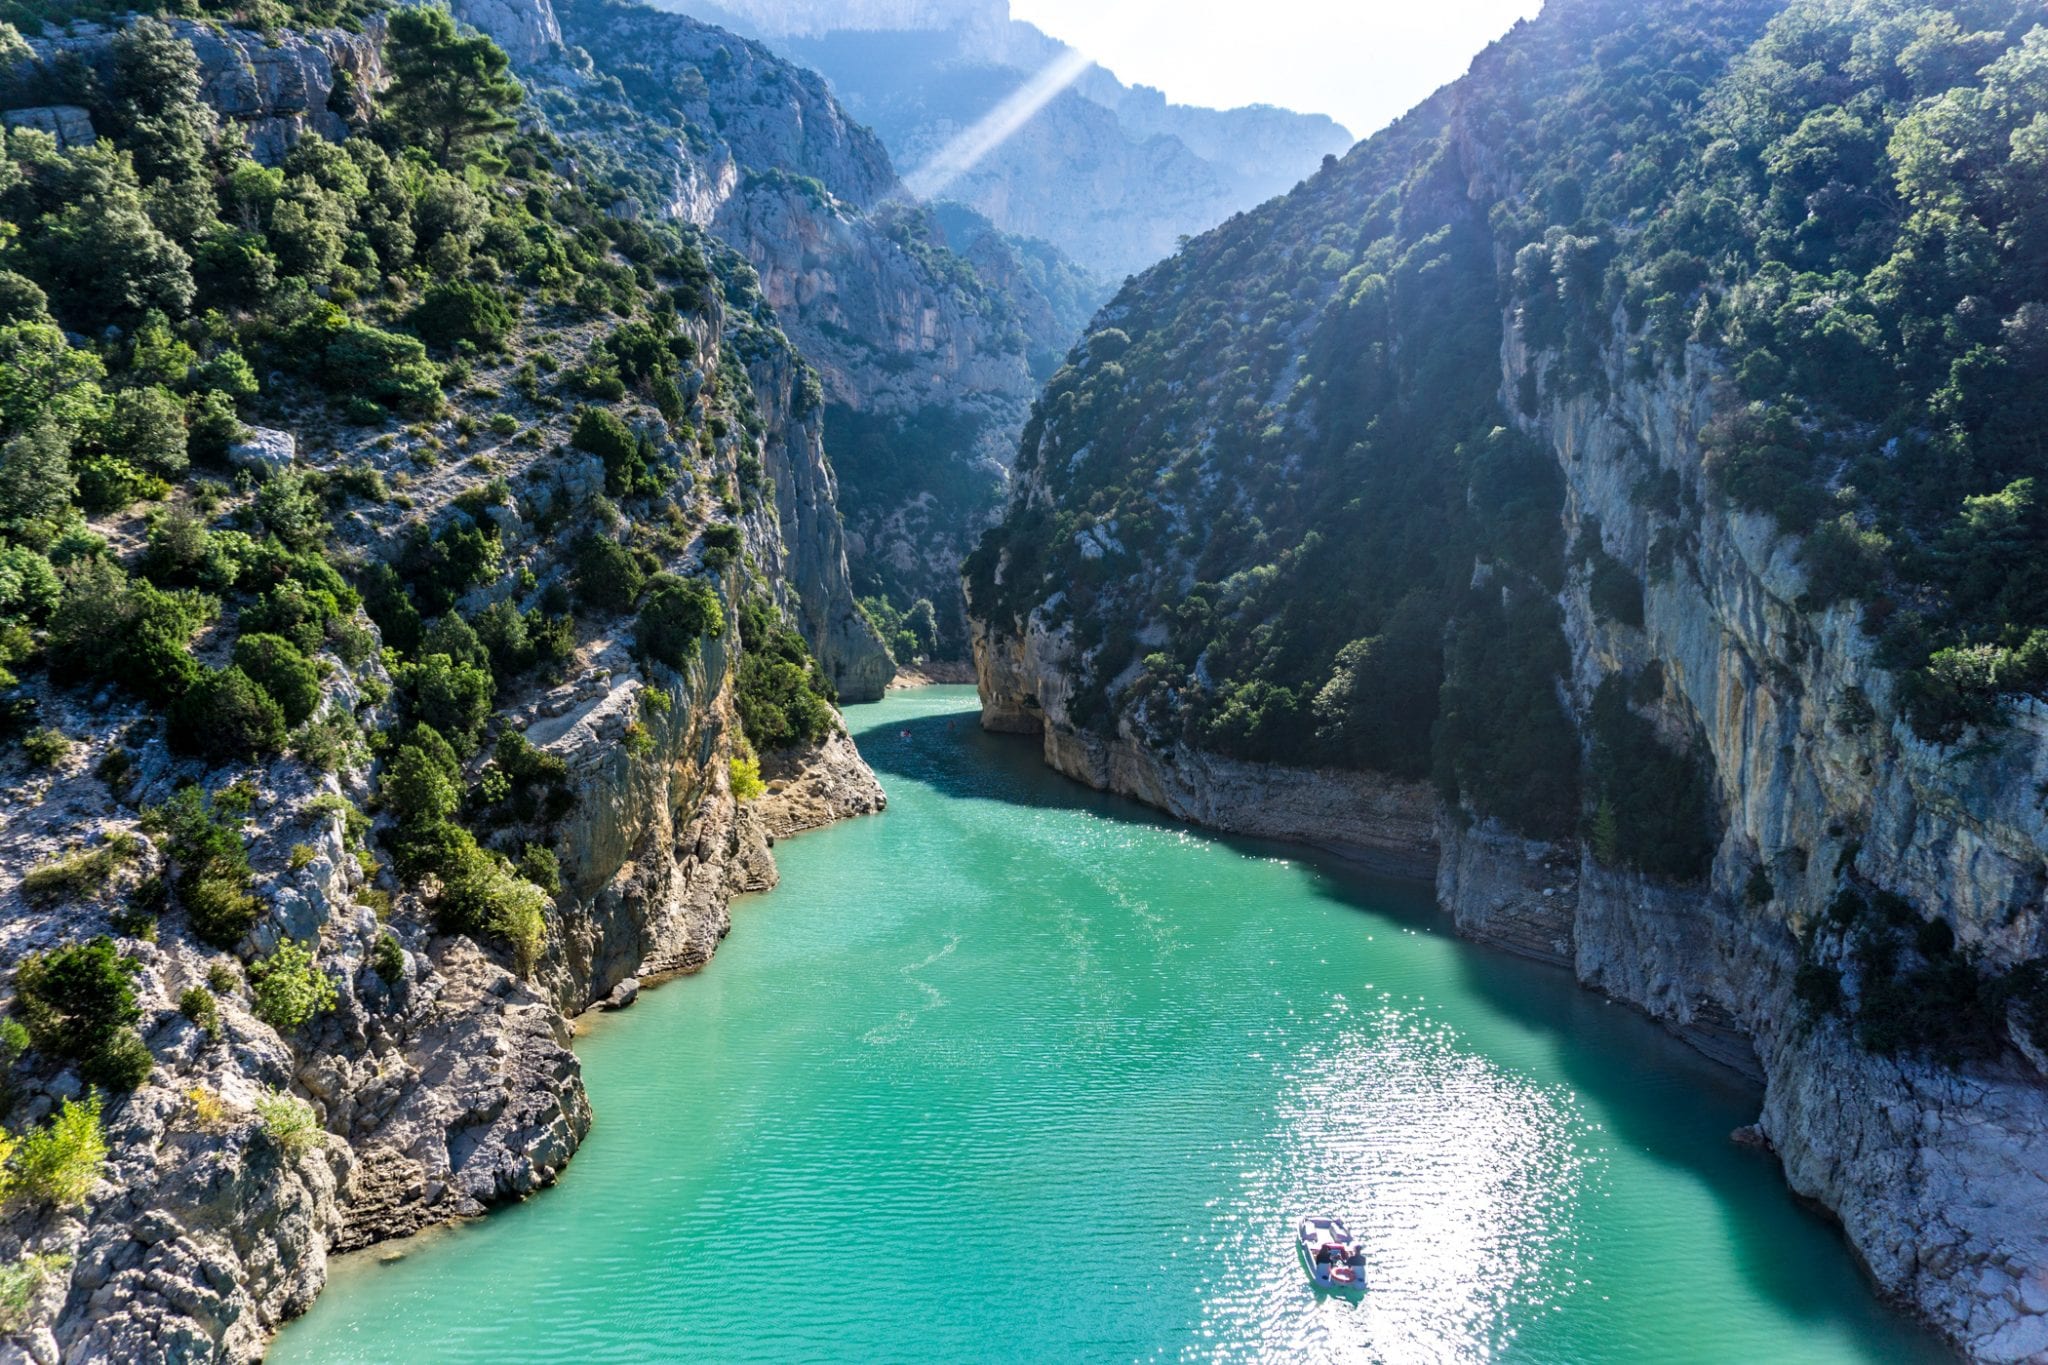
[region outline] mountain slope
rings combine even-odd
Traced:
[[[887,671],[887,656],[852,608],[817,378],[782,334],[747,261],[701,228],[610,212],[631,192],[597,147],[549,134],[488,41],[460,33],[437,10],[269,9],[208,24],[127,17],[28,38],[0,27],[0,211],[9,226],[0,284],[0,944],[11,996],[0,1030],[7,1350],[31,1359],[250,1360],[325,1281],[326,1255],[470,1215],[551,1181],[591,1124],[566,1017],[601,1001],[630,1002],[640,974],[701,968],[726,930],[730,897],[774,882],[769,836],[882,803],[830,706],[831,685],[797,628],[849,668]],[[792,811],[761,787],[762,757],[831,797]]]
[[[1328,842],[1437,872],[1439,898],[1462,929],[1574,969],[1767,1083],[1761,1124],[1795,1188],[1833,1207],[1876,1276],[1984,1359],[2022,1359],[2048,1345],[2030,1268],[2042,1263],[2048,916],[2042,909],[2043,627],[2037,422],[2048,31],[2031,5],[1816,2],[1638,6],[1559,0],[1478,58],[1469,75],[1290,194],[1208,234],[1122,291],[1035,405],[1009,515],[967,565],[986,724],[1043,733],[1048,761],[1077,776],[1229,828]]]
[[[1034,384],[1029,360],[1067,344],[1053,311],[1025,276],[1011,275],[1018,303],[947,246],[927,211],[906,196],[880,143],[836,104],[819,79],[756,44],[694,20],[612,0],[463,0],[456,12],[506,43],[548,126],[576,137],[629,187],[619,210],[697,223],[730,243],[754,265],[764,297],[823,382],[827,443],[838,469],[848,551],[860,596],[885,596],[900,610],[925,597],[936,603],[945,652],[965,653],[956,565],[999,510],[1014,444]],[[877,696],[888,675],[872,671],[834,673],[843,694],[852,701]],[[887,448],[882,459],[861,458],[877,441]]]
[[[1264,106],[1218,111],[1171,104],[1155,89],[1126,86],[1103,68],[1090,65],[1018,130],[963,174],[927,192],[964,203],[1009,233],[1049,242],[1106,282],[1117,280],[1171,253],[1181,235],[1200,231],[1286,188],[1352,141],[1346,130],[1327,118]],[[1072,49],[1009,15],[1006,0],[952,0],[941,4],[871,5],[840,0],[799,6],[748,0],[678,0],[670,6],[763,37],[795,60],[824,73],[852,114],[876,128],[907,175],[927,165],[952,137],[970,127],[1038,73],[1073,57]]]

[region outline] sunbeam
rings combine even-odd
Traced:
[[[1035,75],[981,119],[946,143],[925,165],[906,177],[906,187],[918,198],[931,200],[1024,126],[1041,109],[1076,80],[1092,63],[1091,57],[1070,49]]]

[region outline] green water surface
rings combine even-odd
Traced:
[[[784,843],[779,890],[735,903],[733,932],[707,972],[650,991],[629,1013],[588,1020],[578,1045],[598,1123],[556,1188],[481,1221],[337,1261],[326,1293],[276,1344],[275,1361],[1017,1361],[1210,1359],[1800,1362],[1943,1359],[1937,1346],[1876,1300],[1835,1229],[1789,1196],[1771,1160],[1730,1144],[1728,1130],[1755,1117],[1757,1093],[1627,1009],[1575,988],[1568,974],[1455,940],[1418,887],[1387,883],[1293,849],[1208,838],[1043,770],[1030,743],[980,733],[971,688],[924,688],[848,711],[849,724],[889,792],[889,811]],[[1343,1211],[1367,1241],[1370,1290],[1361,1303],[1315,1297],[1296,1266],[1289,1227],[1301,1211]]]

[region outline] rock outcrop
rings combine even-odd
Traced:
[[[1069,643],[1064,634],[1033,629],[1022,639],[991,631],[984,620],[974,621],[973,653],[983,702],[982,724],[992,731],[1040,736],[1047,765],[1095,788],[1132,797],[1189,822],[1232,833],[1311,844],[1391,874],[1427,876],[1437,864],[1436,797],[1427,784],[1353,770],[1287,767],[1240,761],[1181,744],[1155,745],[1126,732],[1109,738],[1074,726],[1067,715]]]
[[[941,603],[955,649],[965,652],[956,570],[974,537],[998,512],[1007,469],[1034,385],[1028,358],[1062,351],[1070,338],[1030,331],[1054,325],[1049,308],[1020,315],[956,253],[904,189],[882,143],[840,106],[819,76],[777,57],[767,47],[681,15],[603,0],[463,0],[456,14],[508,45],[529,88],[570,97],[548,105],[559,126],[629,165],[644,193],[621,210],[678,218],[711,230],[747,257],[779,322],[823,380],[822,413],[799,403],[798,421],[822,417],[822,439],[841,475],[840,506],[850,532],[844,546],[860,594],[890,593],[904,607],[921,595]],[[844,626],[835,675],[847,700],[873,699],[887,680],[861,622]],[[623,97],[608,78],[659,83],[667,93],[661,106]],[[535,49],[522,35],[552,25],[563,46]]]
[[[1838,931],[1841,898],[1882,895],[1985,979],[2040,960],[2048,946],[2047,707],[2014,695],[2000,724],[1939,745],[1918,736],[1855,605],[1819,606],[1798,543],[1768,517],[1741,511],[1711,477],[1710,434],[1749,403],[1719,350],[1700,341],[1657,349],[1610,296],[1576,353],[1524,331],[1534,306],[1507,305],[1525,238],[1495,233],[1527,205],[1532,170],[1517,77],[1624,22],[1620,6],[1562,7],[1481,58],[1473,74],[1315,180],[1128,286],[1029,428],[1005,539],[969,575],[985,726],[1043,733],[1047,762],[1075,776],[1225,829],[1244,828],[1244,802],[1263,799],[1263,833],[1433,848],[1438,902],[1460,931],[1563,966],[1764,1085],[1758,1133],[1778,1155],[1791,1188],[1834,1211],[1877,1283],[1983,1361],[2048,1360],[2048,1069],[2021,1009],[1998,1002],[1976,1055],[1872,1044],[1824,989],[1865,990],[1874,971]],[[1523,587],[1562,623],[1554,690],[1590,773],[1599,757],[1601,688],[1626,681],[1631,713],[1696,771],[1715,819],[1696,875],[1650,876],[1600,848],[1601,812],[1592,796],[1562,822],[1588,837],[1531,839],[1482,812],[1469,784],[1418,839],[1414,805],[1373,789],[1188,753],[1171,738],[1217,716],[1225,648],[1286,649],[1273,596],[1255,592],[1325,532],[1283,522],[1291,500],[1351,496],[1396,460],[1332,418],[1408,381],[1376,355],[1437,334],[1385,320],[1406,303],[1393,278],[1411,247],[1431,271],[1473,271],[1483,302],[1465,334],[1494,338],[1480,405],[1543,464],[1540,543],[1573,550]],[[1517,550],[1502,533],[1455,574],[1481,604],[1503,600]],[[1341,717],[1344,689],[1327,669],[1287,716],[1296,733]],[[1191,592],[1201,612],[1247,614],[1172,655]],[[1336,361],[1310,373],[1321,318],[1348,320]],[[1727,50],[1743,51],[1775,10],[1736,11]],[[1149,526],[1119,529],[1121,494],[1147,489]],[[1600,574],[1642,591],[1639,615],[1595,589]],[[1357,245],[1318,281],[1307,262],[1334,241]],[[1378,649],[1380,627],[1346,620],[1336,627]],[[1251,713],[1266,678],[1236,674]],[[1164,396],[1135,408],[1116,404],[1126,392]],[[1454,479],[1459,503],[1489,492]],[[1442,399],[1406,393],[1408,409]]]
[[[768,790],[746,808],[746,813],[772,842],[857,815],[877,813],[887,804],[885,794],[848,735],[839,731],[813,747],[773,753],[762,761],[762,778]]]
[[[282,31],[268,35],[174,18],[166,21],[174,36],[190,46],[200,66],[201,95],[222,119],[239,126],[257,160],[273,164],[307,133],[338,141],[347,135],[349,122],[364,113],[370,93],[384,83],[377,32],[351,33],[340,30]],[[95,70],[110,64],[115,26],[79,22],[53,37],[31,37],[27,43],[37,62],[75,61]],[[49,123],[50,111],[23,109],[6,113],[7,122],[47,128],[65,145],[80,135],[90,141],[90,122],[78,123],[79,110],[62,125]]]
[[[1265,106],[1216,110],[1173,104],[1156,88],[1128,86],[1101,66],[1083,63],[1071,82],[1009,136],[958,174],[936,177],[921,173],[943,163],[940,150],[1039,72],[1076,59],[1073,49],[1011,15],[1007,0],[805,0],[667,0],[664,5],[763,39],[789,57],[823,72],[852,113],[874,127],[919,192],[967,204],[1007,233],[1047,241],[1108,285],[1172,253],[1180,236],[1197,233],[1281,191],[1351,145],[1351,134],[1328,117]]]
[[[1609,357],[1611,397],[1548,403],[1527,425],[1556,451],[1567,486],[1567,536],[1596,525],[1606,549],[1647,583],[1640,628],[1600,619],[1580,578],[1563,595],[1577,698],[1583,708],[1608,672],[1661,660],[1667,723],[1705,736],[1727,826],[1706,886],[1681,889],[1603,867],[1587,851],[1561,846],[1545,856],[1576,875],[1557,879],[1575,969],[1582,981],[1640,1006],[1704,1049],[1766,1079],[1762,1127],[1795,1189],[1833,1209],[1876,1276],[1985,1360],[2025,1360],[2048,1348],[2048,1074],[2018,1058],[1951,1069],[1927,1059],[1871,1055],[1839,1018],[1811,1024],[1792,990],[1801,934],[1826,914],[1842,866],[1919,905],[1938,906],[1960,943],[1995,970],[2039,953],[2044,819],[2035,791],[2048,775],[2048,718],[2026,703],[1994,745],[1958,754],[1919,741],[1899,711],[1892,681],[1850,607],[1814,615],[1796,606],[1807,585],[1790,544],[1762,517],[1736,512],[1699,485],[1701,435],[1715,415],[1739,404],[1707,352],[1690,352],[1682,372],[1647,380],[1627,375],[1619,336]],[[1688,481],[1703,509],[1690,550],[1669,574],[1650,571],[1651,544],[1666,523],[1632,496],[1645,456]],[[1494,937],[1471,874],[1439,879],[1445,907],[1461,925]],[[1502,378],[1511,391],[1534,358],[1509,328]],[[1838,703],[1855,688],[1873,703],[1873,715],[1848,724]],[[1499,850],[1460,849],[1472,870],[1498,859]],[[1762,906],[1749,886],[1759,867],[1773,890]]]
[[[732,897],[774,885],[773,839],[883,805],[880,788],[843,731],[792,764],[758,807],[734,798],[731,761],[744,751],[737,705],[741,601],[765,590],[849,696],[878,696],[894,670],[854,605],[816,377],[782,336],[747,264],[712,238],[685,230],[706,286],[681,322],[689,428],[661,426],[650,409],[618,404],[660,456],[661,568],[698,574],[721,616],[677,668],[635,652],[635,617],[584,611],[558,679],[507,674],[492,699],[495,734],[523,739],[548,778],[544,814],[497,816],[499,843],[521,834],[561,860],[533,959],[441,928],[434,876],[399,879],[371,846],[395,817],[368,817],[372,755],[360,737],[401,724],[373,622],[349,600],[346,630],[361,648],[322,642],[320,705],[350,725],[330,773],[291,753],[247,764],[178,753],[155,710],[112,686],[90,693],[39,673],[20,689],[46,725],[73,738],[49,767],[8,754],[0,803],[0,962],[107,933],[133,961],[149,1079],[105,1100],[108,1163],[96,1188],[73,1208],[12,1205],[0,1227],[0,1260],[32,1251],[58,1258],[0,1359],[251,1361],[325,1283],[327,1256],[481,1212],[552,1182],[593,1122],[571,1043],[575,1013],[628,1000],[645,980],[704,967],[729,928]],[[452,408],[402,431],[336,426],[324,399],[305,402],[275,377],[264,421],[230,452],[237,465],[270,481],[309,468],[332,480],[346,470],[380,490],[336,517],[331,558],[347,567],[402,553],[414,533],[487,525],[506,571],[465,588],[466,615],[505,601],[525,612],[568,592],[573,544],[616,519],[602,460],[569,447],[573,412],[517,385],[511,356],[479,357],[490,409]],[[175,23],[199,57],[206,98],[279,154],[297,137],[347,135],[333,92],[377,85],[376,45],[357,35],[255,34]],[[153,879],[171,875],[150,811],[195,783],[247,853],[257,923],[231,952],[211,949]],[[242,966],[292,943],[310,948],[335,1002],[296,1027],[268,1019]],[[16,1132],[86,1092],[80,1075],[32,1051],[10,1076]],[[612,322],[580,317],[523,337],[554,373],[582,356]],[[48,893],[27,878],[77,853],[105,854],[108,875]],[[36,49],[104,61],[113,31],[78,27]],[[142,536],[118,515],[94,528],[132,562]],[[487,428],[514,423],[460,465],[434,456]],[[17,122],[77,131],[68,115],[26,108]],[[467,783],[490,766],[482,753],[468,761]],[[731,535],[713,560],[705,532]]]

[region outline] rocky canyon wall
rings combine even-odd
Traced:
[[[1312,375],[1313,308],[1341,317],[1382,288],[1413,240],[1454,243],[1518,209],[1529,167],[1507,153],[1508,109],[1476,75],[1354,155],[1346,165],[1135,282],[1095,323],[1106,344],[1054,384],[1028,431],[1006,539],[970,582],[985,726],[1039,735],[1049,765],[1204,824],[1353,849],[1398,850],[1433,873],[1440,907],[1462,933],[1572,969],[1581,982],[1644,1009],[1702,1050],[1763,1083],[1759,1124],[1794,1190],[1832,1209],[1881,1288],[1920,1312],[1978,1360],[2048,1359],[2048,1073],[2020,1006],[2002,1006],[1991,1056],[1936,1057],[1926,1049],[1869,1047],[1846,1012],[1815,1007],[1799,982],[1832,973],[1852,994],[1872,985],[1836,909],[1844,888],[1911,907],[1986,975],[2038,960],[2048,943],[2048,834],[2040,794],[2048,774],[2048,710],[2015,697],[2004,723],[1960,744],[1934,745],[1915,734],[1856,604],[1816,607],[1799,539],[1733,504],[1710,479],[1712,432],[1746,407],[1718,352],[1697,342],[1654,357],[1617,306],[1570,377],[1559,348],[1531,345],[1512,301],[1496,312],[1498,421],[1554,466],[1561,507],[1545,534],[1567,548],[1561,588],[1541,586],[1563,625],[1560,701],[1591,769],[1602,683],[1627,682],[1630,711],[1703,773],[1715,821],[1710,860],[1697,879],[1653,877],[1596,854],[1591,838],[1531,839],[1426,784],[1226,759],[1177,741],[1185,697],[1210,689],[1219,646],[1178,662],[1167,654],[1190,591],[1219,613],[1312,544],[1297,525],[1272,533],[1284,496],[1257,508],[1273,537],[1240,559],[1205,554],[1208,517],[1249,543],[1253,493],[1338,458],[1313,406],[1288,404],[1289,392],[1397,382],[1347,353]],[[1233,390],[1220,374],[1261,347],[1290,356],[1264,390]],[[1592,580],[1602,562],[1642,590],[1639,623],[1603,606]],[[1159,507],[1142,552],[1123,491],[1145,486]],[[1517,267],[1512,249],[1495,246],[1485,289],[1509,300]],[[1508,572],[1482,541],[1470,586],[1481,594]],[[1220,364],[1201,345],[1250,335],[1257,341]],[[1112,407],[1126,378],[1155,405]],[[1327,284],[1313,280],[1318,251],[1334,259]],[[1620,21],[1588,4],[1588,24]],[[1449,248],[1431,269],[1461,269]],[[1374,257],[1374,231],[1397,245]]]

